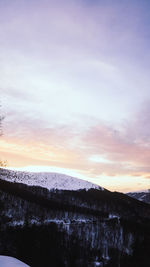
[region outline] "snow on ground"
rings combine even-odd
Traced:
[[[3,172],[0,174],[0,178],[11,182],[15,182],[22,183],[33,186],[39,186],[44,187],[50,190],[54,189],[65,190],[77,190],[84,189],[88,190],[92,188],[101,190],[105,190],[103,188],[95,184],[93,184],[87,181],[69,176],[63,174],[55,173],[41,172],[43,173],[37,172],[39,173],[32,172],[28,172],[14,171],[5,169],[5,171],[3,168]]]
[[[120,219],[120,216],[113,214],[109,214],[109,219],[113,219],[116,218]]]
[[[0,267],[29,267],[29,266],[22,262],[12,257],[6,256],[0,256]]]
[[[96,261],[95,263],[94,261],[95,266],[103,266],[103,263],[101,262]]]

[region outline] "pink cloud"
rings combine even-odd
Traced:
[[[147,139],[142,145],[134,140],[132,132],[132,138],[130,139],[130,131],[129,127],[118,130],[101,122],[95,126],[90,126],[82,132],[78,127],[59,125],[54,125],[50,127],[41,127],[41,123],[38,121],[24,121],[17,127],[17,122],[13,126],[15,130],[11,126],[6,136],[3,137],[5,142],[15,144],[14,153],[21,153],[23,155],[30,153],[30,156],[36,160],[40,160],[41,156],[47,165],[47,160],[50,164],[54,164],[72,168],[84,170],[88,168],[87,172],[91,175],[99,175],[103,173],[111,176],[116,175],[132,175],[138,176],[135,174],[141,175],[150,171],[150,150],[147,146]],[[107,159],[109,162],[95,162],[90,160],[91,155],[99,155]],[[22,147],[22,151],[18,150],[17,152],[17,148]]]

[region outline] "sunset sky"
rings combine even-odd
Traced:
[[[21,0],[0,0],[0,91],[1,113],[6,116],[3,125],[3,135],[0,139],[0,158],[8,161],[9,168],[16,168],[35,171],[53,171],[65,173],[96,183],[108,189],[126,192],[150,188],[150,1],[143,0]]]

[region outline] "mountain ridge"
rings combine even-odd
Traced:
[[[56,173],[52,172],[31,172],[17,171],[6,169],[1,168],[0,177],[2,179],[7,181],[19,183],[23,183],[32,186],[40,186],[46,188],[50,190],[54,189],[63,190],[79,190],[84,189],[88,190],[94,188],[92,189],[104,190],[104,188],[100,186],[84,180],[74,177],[63,174]]]
[[[127,195],[140,201],[150,204],[150,189],[146,190],[140,191],[131,192],[127,193]]]

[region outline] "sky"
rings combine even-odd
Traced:
[[[150,65],[150,2],[146,0],[54,0],[0,0],[0,92],[1,114],[5,116],[3,123],[3,134],[0,138],[0,159],[8,161],[8,168],[35,171],[54,171],[64,173],[96,183],[110,190],[126,192],[150,188],[150,77],[149,73]]]

